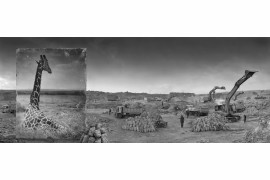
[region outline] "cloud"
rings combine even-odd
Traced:
[[[260,71],[256,75],[246,82],[241,88],[246,89],[255,88],[270,89],[270,84],[269,80],[270,74],[270,38],[0,38],[0,76],[5,78],[9,76],[15,80],[16,57],[15,50],[20,47],[25,48],[51,48],[41,52],[46,54],[53,72],[61,72],[60,76],[69,75],[65,73],[65,68],[70,72],[75,73],[76,66],[60,66],[63,64],[71,64],[74,60],[73,54],[77,53],[76,57],[78,61],[83,62],[86,53],[84,48],[80,53],[73,51],[66,53],[60,49],[65,47],[74,48],[78,47],[87,48],[87,83],[88,89],[101,90],[123,91],[127,90],[132,91],[140,91],[165,92],[170,90],[179,91],[207,92],[215,85],[223,85],[229,88],[233,86],[236,80],[241,77],[245,69],[252,69]],[[31,67],[28,71],[35,72],[35,66],[31,62],[38,59],[41,51],[37,51],[36,54],[28,55],[27,59],[31,59],[28,63],[22,64],[22,68]],[[59,52],[52,53],[52,48],[59,48]],[[27,80],[31,81],[32,88],[32,74]],[[21,68],[19,64],[16,68]],[[48,77],[44,73],[44,77]]]
[[[0,89],[16,89],[16,84],[14,80],[11,80],[6,78],[0,77]]]

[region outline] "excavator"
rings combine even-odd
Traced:
[[[231,105],[230,102],[231,99],[242,84],[251,77],[252,77],[254,73],[258,72],[259,71],[255,71],[245,70],[245,74],[236,82],[233,88],[227,95],[225,101],[225,110],[226,114],[225,116],[228,121],[232,122],[236,122],[236,121],[240,120],[241,117],[238,115],[233,115],[233,110]]]
[[[234,101],[236,101],[238,96],[242,94],[244,94],[244,92],[242,91],[238,92],[234,97]]]
[[[216,89],[220,89],[224,90],[227,89],[223,86],[219,87],[220,86],[215,86],[209,93],[208,97],[204,97],[203,100],[204,103],[209,102],[213,102],[214,100],[215,91]]]

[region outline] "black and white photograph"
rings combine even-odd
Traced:
[[[111,142],[141,143],[145,142],[164,143],[198,143],[202,142],[211,143],[256,142],[269,142],[269,132],[268,121],[270,117],[270,68],[270,38],[264,38],[102,38],[97,38],[93,43],[89,57],[91,61],[88,80],[90,84],[87,93],[88,100],[87,105],[87,112],[91,112],[92,119],[97,119],[108,122],[108,126],[113,131],[108,135]]]
[[[52,48],[40,49],[23,48],[17,49],[16,76],[17,103],[14,109],[14,103],[6,97],[1,108],[9,113],[4,113],[8,128],[12,129],[15,123],[11,119],[16,113],[16,138],[44,139],[44,142],[55,142],[51,139],[64,139],[63,134],[69,135],[73,142],[96,143],[239,143],[269,142],[269,129],[268,124],[270,108],[269,57],[270,38],[264,38],[184,38],[163,37],[96,38],[5,38],[6,49],[14,47],[13,43],[28,46],[38,43],[43,47],[50,43]],[[39,113],[53,122],[45,120],[46,128],[38,124],[42,119],[31,119],[32,103]],[[65,47],[80,46],[86,49],[56,49],[60,46]],[[14,137],[9,132],[8,137]],[[47,126],[54,127],[48,130]]]
[[[16,104],[16,137],[22,139],[25,141],[40,141],[40,139],[51,140],[57,139],[69,141],[71,142],[76,140],[80,133],[84,131],[85,121],[84,111],[86,96],[85,97],[86,79],[86,66],[85,62],[86,54],[86,49],[27,49],[19,48],[16,53],[17,57],[16,70],[16,84],[17,93]]]
[[[20,1],[1,1],[0,59],[0,179],[36,180],[61,179],[67,180],[82,179],[107,179],[128,180],[152,179],[156,180],[173,179],[219,180],[236,179],[268,179],[270,132],[270,31],[269,20],[270,14],[268,1],[234,0],[219,1],[211,0],[202,1],[198,0],[185,1],[179,0],[138,0],[134,1],[116,0],[93,1],[89,0],[40,2],[32,0]]]

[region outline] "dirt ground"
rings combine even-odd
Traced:
[[[180,122],[179,117],[173,114],[166,114],[162,115],[163,120],[168,122],[168,128],[160,128],[155,132],[143,133],[132,131],[124,130],[120,127],[125,123],[125,119],[119,119],[114,117],[114,115],[106,113],[105,114],[106,110],[103,111],[99,109],[94,114],[94,110],[88,111],[92,113],[87,113],[87,116],[96,116],[98,120],[105,119],[109,130],[108,134],[108,138],[111,143],[197,143],[223,143],[242,142],[245,132],[253,128],[258,126],[258,118],[248,118],[246,123],[241,121],[234,123],[227,123],[231,130],[227,131],[222,131],[200,132],[191,132],[191,123],[196,119],[193,117],[185,118],[184,128],[180,128]]]
[[[16,114],[12,113],[4,113],[3,114],[2,109],[0,111],[0,142],[13,142],[13,141],[15,137],[15,130],[16,118]],[[2,108],[3,105],[9,105],[12,110],[15,109],[16,99],[16,91],[14,90],[0,90],[0,108]]]
[[[195,117],[185,118],[184,128],[180,128],[180,120],[175,114],[175,110],[173,107],[179,102],[167,102],[164,104],[169,104],[168,109],[161,109],[160,102],[152,103],[143,100],[139,102],[145,105],[145,107],[150,106],[159,110],[164,121],[168,122],[168,128],[159,128],[156,132],[146,133],[142,133],[133,131],[125,130],[121,128],[125,121],[125,119],[116,119],[113,115],[109,115],[105,112],[111,107],[115,107],[110,103],[103,100],[99,106],[90,106],[86,110],[86,115],[89,122],[93,116],[96,116],[95,121],[99,119],[104,121],[105,118],[109,131],[108,136],[109,142],[122,143],[126,142],[131,143],[192,143],[197,142],[222,143],[243,142],[244,135],[247,131],[257,127],[259,123],[259,118],[270,113],[270,91],[248,91],[238,97],[238,101],[243,101],[246,109],[243,113],[238,113],[238,115],[247,115],[247,121],[245,124],[242,119],[238,122],[232,123],[227,123],[231,130],[225,131],[192,132],[191,129],[192,122],[195,121]],[[214,111],[214,103],[209,103],[197,102],[198,105],[207,105],[210,109],[210,113]],[[258,94],[267,97],[264,99],[255,99]],[[130,102],[122,100],[122,104],[127,103],[134,104],[135,100]],[[192,100],[187,99],[188,102],[192,104]],[[219,98],[225,98],[226,94]],[[231,100],[231,103],[235,103],[236,101]]]
[[[8,138],[8,139],[13,138],[15,138],[15,130],[16,118],[14,114],[8,113],[4,113],[0,112],[0,136],[3,138],[0,138],[1,139],[4,141],[3,139]]]

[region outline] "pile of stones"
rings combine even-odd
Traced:
[[[90,125],[88,129],[82,135],[80,139],[80,142],[83,143],[107,143],[109,142],[107,138],[107,131],[105,127],[100,123],[98,123],[94,125]]]

